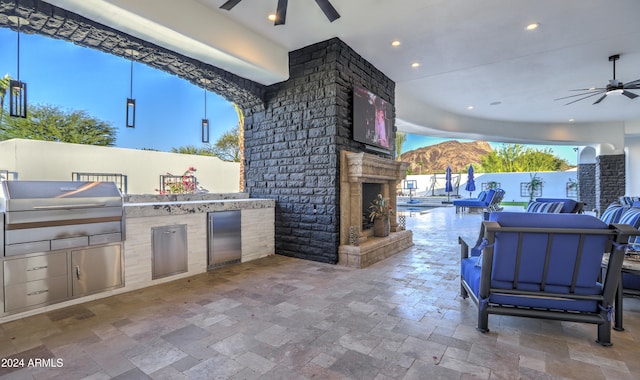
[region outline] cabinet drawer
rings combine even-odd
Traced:
[[[57,253],[31,257],[7,260],[4,263],[4,285],[13,285],[26,282],[67,275],[68,271],[67,252],[59,252]]]
[[[49,303],[64,299],[68,297],[68,278],[65,273],[65,276],[53,277],[42,280],[33,281],[7,286],[5,288],[5,310],[7,312],[41,304]]]

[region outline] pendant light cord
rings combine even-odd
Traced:
[[[20,18],[18,15],[17,22],[17,80],[20,81]]]
[[[133,76],[133,58],[131,58],[130,63],[130,98],[133,98],[132,94]]]
[[[204,93],[204,119],[208,118],[207,117],[207,92],[205,88]]]

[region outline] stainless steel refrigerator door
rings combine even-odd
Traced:
[[[219,212],[213,212],[208,214],[208,249],[209,253],[208,262],[208,268],[211,269],[241,262],[242,253],[241,232],[241,211],[223,211]]]

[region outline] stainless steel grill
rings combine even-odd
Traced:
[[[4,249],[4,255],[9,256],[21,254],[95,245],[124,241],[123,214],[123,202],[121,193],[115,184],[111,182],[32,181],[2,181],[2,189],[0,211],[4,211],[4,243],[0,249]]]

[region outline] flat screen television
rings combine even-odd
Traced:
[[[382,99],[377,95],[359,86],[354,86],[353,93],[353,139],[372,147],[390,151],[392,141],[391,137],[393,121],[393,108],[390,103]]]

